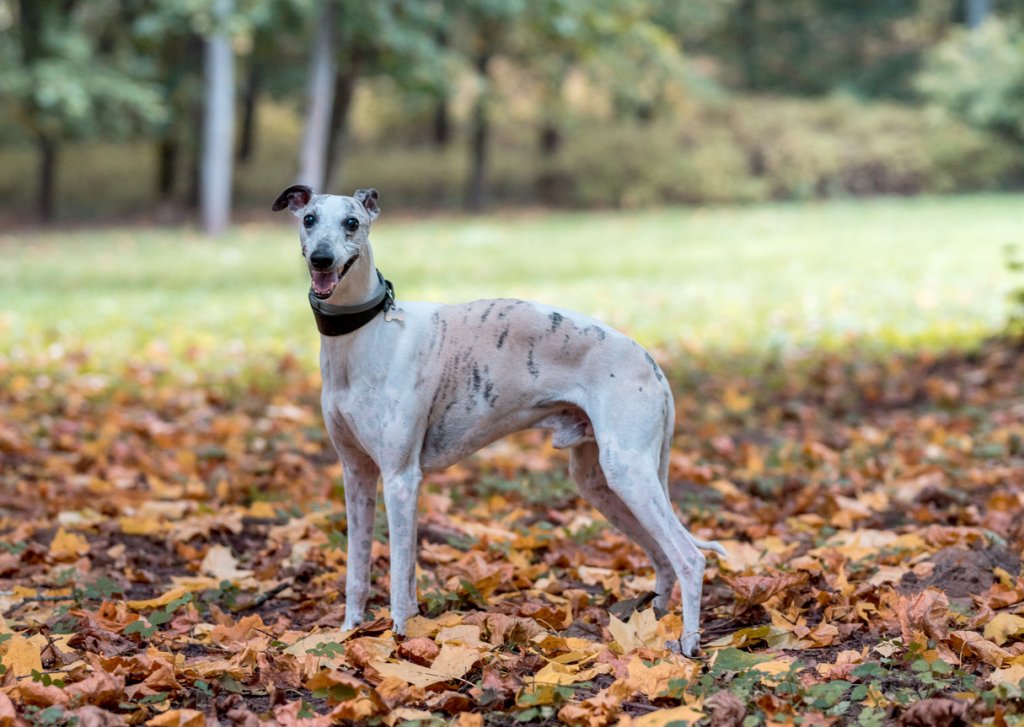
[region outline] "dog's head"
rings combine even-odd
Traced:
[[[324,299],[331,297],[341,280],[363,260],[370,261],[368,234],[371,223],[379,216],[378,194],[375,189],[359,189],[352,197],[322,194],[318,196],[309,186],[295,185],[284,190],[274,202],[272,209],[278,211],[288,207],[300,221],[300,238],[303,256],[310,271],[313,293],[317,298]]]

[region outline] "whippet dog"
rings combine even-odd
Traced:
[[[676,648],[691,657],[699,652],[699,615],[705,559],[700,548],[725,554],[720,544],[694,538],[675,516],[667,491],[669,452],[674,430],[674,403],[669,384],[657,363],[639,344],[604,324],[579,313],[523,300],[497,299],[450,305],[403,301],[399,310],[390,285],[377,270],[369,238],[370,226],[380,213],[376,189],[359,189],[352,197],[320,194],[300,184],[282,191],[272,210],[290,209],[298,218],[301,249],[311,276],[310,302],[321,334],[322,408],[327,430],[342,463],[348,523],[345,629],[353,628],[363,619],[369,588],[372,538],[378,479],[382,477],[390,544],[391,614],[396,632],[403,635],[407,619],[418,613],[415,577],[418,494],[423,473],[442,470],[501,437],[529,427],[552,430],[554,447],[571,449],[570,473],[584,498],[647,553],[656,572],[656,606],[666,609],[677,578],[680,582],[684,628]]]

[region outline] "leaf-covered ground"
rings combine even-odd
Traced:
[[[421,500],[419,593],[421,612],[404,640],[389,630],[386,525],[381,517],[374,549],[373,620],[354,633],[342,631],[345,528],[341,476],[317,415],[318,377],[288,357],[257,377],[240,370],[212,378],[173,363],[134,365],[113,373],[95,370],[86,356],[61,353],[0,363],[0,725],[227,724],[429,723],[706,724],[1022,724],[1024,663],[1024,350],[995,341],[970,354],[865,357],[835,354],[754,367],[698,365],[676,370],[678,427],[671,467],[671,492],[679,513],[698,536],[723,540],[731,558],[710,557],[705,582],[702,660],[683,659],[664,646],[682,628],[676,612],[658,613],[648,606],[654,577],[642,553],[577,497],[566,476],[564,457],[533,432],[498,444],[463,465],[427,479]]]

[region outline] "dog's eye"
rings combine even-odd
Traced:
[[[359,226],[359,221],[354,217],[348,217],[343,221],[343,225],[347,231],[353,232],[357,230]]]
[[[315,224],[316,220],[316,216],[311,214],[307,214],[303,219],[303,223],[306,228],[311,228]]]

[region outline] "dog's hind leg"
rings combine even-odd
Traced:
[[[609,486],[599,463],[599,452],[597,444],[591,441],[574,446],[571,451],[570,472],[582,496],[610,522],[642,548],[651,560],[656,576],[656,598],[653,604],[663,610],[667,608],[677,577],[670,560],[658,543],[638,521],[631,511]]]
[[[699,652],[700,612],[703,576],[706,559],[693,538],[676,516],[659,477],[656,456],[652,456],[648,448],[637,442],[625,447],[615,436],[603,438],[598,431],[601,468],[604,472],[610,488],[628,508],[651,539],[661,547],[671,563],[680,583],[684,632],[679,640],[683,655],[694,656]],[[636,435],[635,431],[625,438],[633,440]]]

